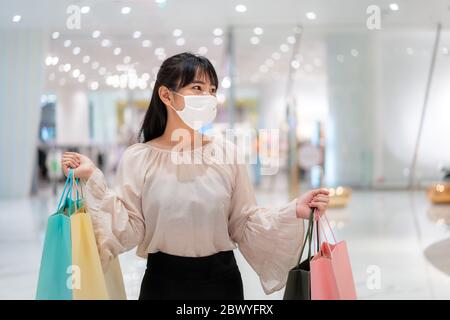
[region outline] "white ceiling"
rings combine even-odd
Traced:
[[[213,60],[220,75],[224,76],[226,64],[224,60],[227,40],[224,35],[222,45],[213,45],[213,30],[219,27],[225,31],[233,25],[235,32],[237,74],[242,81],[247,81],[259,72],[260,67],[275,51],[280,52],[281,58],[274,61],[273,72],[282,74],[286,72],[292,57],[292,44],[286,54],[279,51],[281,44],[286,43],[287,37],[293,35],[295,26],[300,25],[304,27],[302,49],[305,61],[312,64],[315,59],[323,59],[323,46],[320,38],[324,33],[341,28],[364,29],[367,17],[366,8],[372,4],[379,5],[383,12],[383,28],[432,28],[437,21],[443,22],[445,27],[450,21],[450,0],[394,0],[390,1],[374,0],[223,0],[167,0],[164,5],[159,5],[153,0],[37,0],[0,0],[0,30],[17,28],[30,29],[41,29],[48,34],[49,42],[49,50],[48,54],[59,58],[58,64],[70,63],[72,68],[77,68],[87,77],[85,83],[77,85],[86,86],[89,81],[98,81],[100,85],[104,84],[104,76],[99,75],[98,70],[103,67],[107,73],[117,74],[117,65],[122,64],[125,56],[131,57],[131,63],[139,75],[146,72],[152,75],[152,70],[161,63],[154,54],[156,47],[164,48],[167,56],[183,51],[196,51],[203,46],[209,50],[206,56]],[[68,5],[89,6],[91,12],[81,15],[81,28],[77,30],[70,30],[66,27],[67,11]],[[62,77],[66,77],[67,83],[78,83],[69,73],[58,72],[58,66],[48,67],[47,78],[51,73],[55,74],[55,83]],[[262,27],[264,32],[258,45],[251,44],[249,40],[255,27]],[[176,46],[176,38],[171,34],[175,28],[182,29],[186,45]],[[238,13],[235,9],[236,4],[245,4],[248,12]],[[398,3],[400,10],[393,12],[388,9],[391,2]],[[313,11],[318,17],[314,20],[308,20],[304,14]],[[120,14],[123,6],[131,7],[131,12],[127,15]],[[110,39],[111,47],[101,47],[102,39]],[[98,39],[92,39],[93,30],[100,30],[102,34]],[[12,23],[12,17],[17,14],[22,16],[20,23]],[[152,44],[148,49],[142,46],[142,40],[150,40]],[[132,34],[137,30],[142,32],[140,39],[133,39]],[[60,32],[59,38],[55,40],[49,38],[54,31]],[[94,60],[100,63],[99,69],[93,70],[91,65]],[[66,39],[71,39],[72,45],[67,48],[62,45]],[[73,55],[73,47],[78,47],[82,50],[79,55]],[[122,53],[116,56],[112,51],[120,46]],[[86,65],[82,60],[87,54],[91,59]]]

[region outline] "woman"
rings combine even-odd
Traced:
[[[262,286],[266,294],[282,289],[286,282],[288,271],[296,264],[303,238],[303,219],[308,219],[310,208],[315,207],[319,216],[324,213],[329,202],[327,189],[312,190],[285,205],[270,209],[257,206],[253,190],[245,165],[232,161],[215,161],[212,150],[225,150],[226,158],[236,160],[236,148],[230,143],[206,137],[197,130],[214,119],[216,111],[218,79],[213,66],[207,58],[189,53],[180,53],[165,60],[159,69],[150,104],[144,119],[139,137],[141,142],[130,146],[124,153],[119,165],[115,190],[108,188],[104,175],[88,157],[70,152],[63,153],[62,164],[65,175],[71,167],[85,185],[86,206],[92,217],[101,259],[104,270],[112,259],[121,253],[138,246],[137,255],[147,259],[147,268],[141,284],[140,299],[244,299],[241,275],[232,250],[238,248],[260,278]],[[175,161],[181,153],[192,161]]]

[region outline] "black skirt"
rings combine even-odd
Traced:
[[[244,300],[242,278],[234,256],[233,251],[223,251],[210,256],[202,257],[185,257],[170,255],[165,253],[159,252],[148,255],[147,266],[142,282],[139,299],[144,300]]]

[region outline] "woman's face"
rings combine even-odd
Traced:
[[[217,89],[215,85],[211,83],[209,77],[204,75],[200,76],[197,75],[195,79],[189,84],[177,90],[177,94],[173,94],[174,103],[176,110],[181,110],[184,106],[184,101],[182,95],[211,95],[216,96],[216,91]]]

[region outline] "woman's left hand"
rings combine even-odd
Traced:
[[[324,188],[319,189],[314,189],[307,192],[298,198],[297,201],[296,213],[298,218],[309,219],[310,213],[311,208],[316,208],[315,212],[320,218],[324,214],[328,206],[329,202],[329,191]]]

